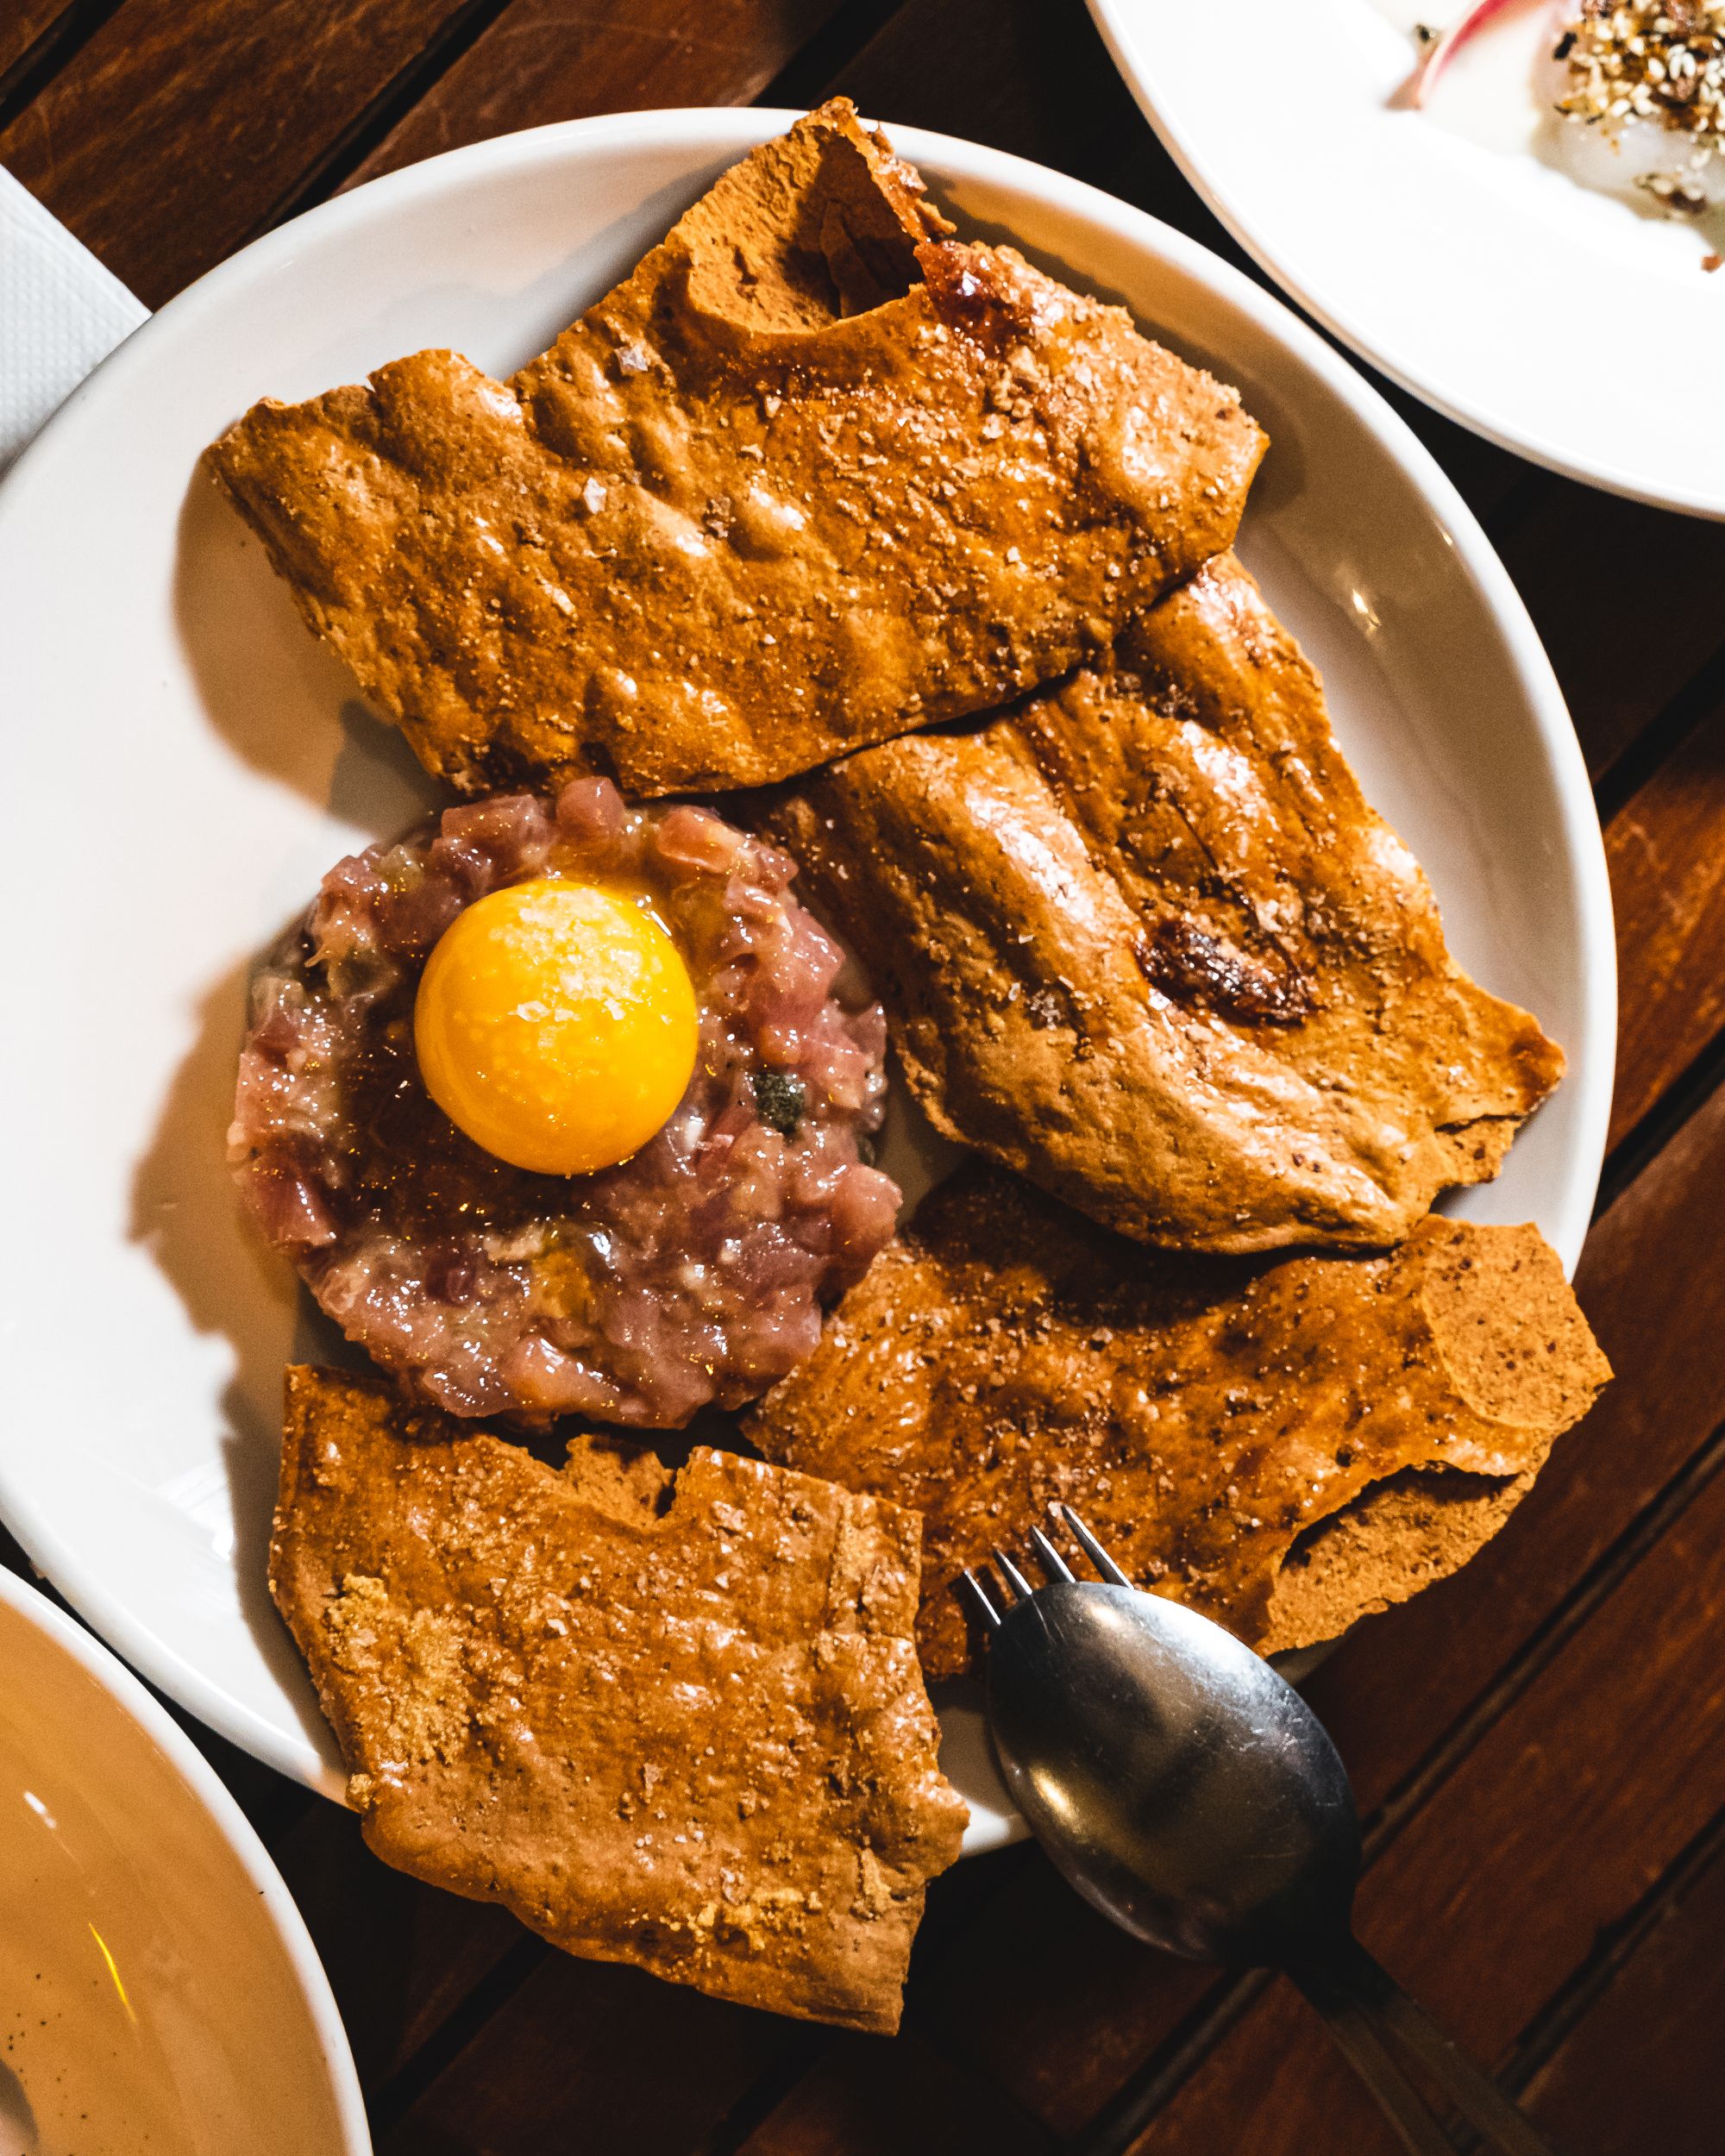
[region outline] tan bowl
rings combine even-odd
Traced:
[[[287,1890],[251,1827],[195,1748],[116,1658],[34,1590],[0,1571],[0,2148],[9,2156],[367,2156],[371,2147],[356,2077],[327,1980]]]

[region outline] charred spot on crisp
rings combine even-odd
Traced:
[[[918,246],[915,256],[940,318],[997,358],[1022,342],[1032,325],[1032,314],[1024,291],[1001,275],[997,258],[957,241],[929,241]]]
[[[962,722],[862,750],[774,799],[766,826],[798,856],[804,887],[880,988],[908,1088],[939,1127],[1103,1224],[1145,1243],[1216,1252],[1261,1251],[1294,1244],[1380,1248],[1403,1238],[1444,1187],[1486,1180],[1499,1169],[1515,1129],[1558,1081],[1563,1056],[1532,1017],[1471,983],[1446,950],[1435,900],[1364,797],[1336,743],[1317,676],[1238,561],[1227,556],[1141,613],[1122,642],[1122,664],[1086,667],[980,724]]]
[[[1273,972],[1232,950],[1189,919],[1169,917],[1135,939],[1134,956],[1150,983],[1177,1001],[1195,1005],[1226,1018],[1249,1024],[1295,1024],[1309,1015],[1316,1003],[1311,982],[1290,966]]]

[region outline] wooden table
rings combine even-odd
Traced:
[[[1640,509],[1545,474],[1390,393],[1484,519],[1546,637],[1596,782],[1617,910],[1623,1011],[1612,1148],[1578,1288],[1619,1377],[1505,1531],[1463,1575],[1352,1634],[1309,1686],[1352,1770],[1370,1827],[1360,1916],[1364,1937],[1515,2087],[1574,2156],[1701,2156],[1725,2148],[1725,529]],[[1205,2155],[1390,2152],[1394,2146],[1288,1986],[1176,1965],[1111,1933],[1026,1848],[968,1863],[935,1885],[897,2040],[857,2039],[750,2012],[551,1952],[501,1914],[423,1890],[369,1858],[353,1820],[195,1731],[258,1824],[304,1910],[347,2019],[380,2150],[395,2156],[629,2151],[629,2156],[897,2156],[1051,2150],[1115,2106],[1145,2121],[1138,2149]],[[1241,260],[1171,166],[1112,72],[1080,0],[8,0],[0,12],[0,159],[152,306],[267,228],[336,191],[437,151],[505,130],[610,109],[726,102],[801,105],[844,90],[872,115],[980,139],[1089,179]],[[1718,382],[1651,384],[1678,404]]]

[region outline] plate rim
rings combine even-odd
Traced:
[[[1535,435],[1508,429],[1468,399],[1448,391],[1430,373],[1369,333],[1351,310],[1327,298],[1260,235],[1248,215],[1188,149],[1172,120],[1163,110],[1138,58],[1126,19],[1135,0],[1086,0],[1089,12],[1115,70],[1180,172],[1232,237],[1295,304],[1364,361],[1435,411],[1494,445],[1559,476],[1629,501],[1709,521],[1725,521],[1725,484],[1709,492],[1647,486],[1632,473],[1601,461],[1584,461]]]
[[[0,1566],[0,1604],[68,1657],[155,1746],[239,1865],[262,1904],[305,2006],[328,2071],[343,2146],[329,2156],[372,2156],[373,2147],[361,2087],[344,2024],[328,1977],[304,1916],[267,1846],[215,1769],[131,1669],[89,1628],[61,1610],[41,1591],[20,1576]]]
[[[1590,1025],[1571,1048],[1582,1071],[1568,1079],[1577,1131],[1568,1200],[1571,1217],[1552,1240],[1571,1274],[1596,1197],[1611,1100],[1616,1021],[1615,942],[1603,837],[1584,759],[1558,681],[1526,608],[1480,523],[1429,451],[1374,386],[1283,301],[1196,241],[1101,190],[1006,151],[885,120],[896,149],[934,172],[1015,191],[1097,225],[1217,295],[1311,373],[1408,481],[1471,580],[1500,638],[1552,780],[1588,978]],[[22,493],[21,479],[72,433],[92,403],[125,398],[130,376],[166,335],[182,335],[246,279],[288,268],[305,237],[362,223],[464,178],[555,159],[567,145],[602,154],[610,142],[737,157],[791,125],[797,109],[678,107],[557,122],[462,146],[396,171],[315,207],[219,263],[144,323],[72,394],[0,482],[0,522]],[[40,1570],[124,1660],[214,1731],[288,1777],[340,1801],[345,1778],[306,1758],[304,1741],[218,1688],[79,1559],[59,1528],[16,1507],[0,1457],[0,1516]]]

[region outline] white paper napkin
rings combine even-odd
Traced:
[[[3,472],[52,413],[108,354],[147,317],[148,310],[5,170],[0,167],[0,472]]]

